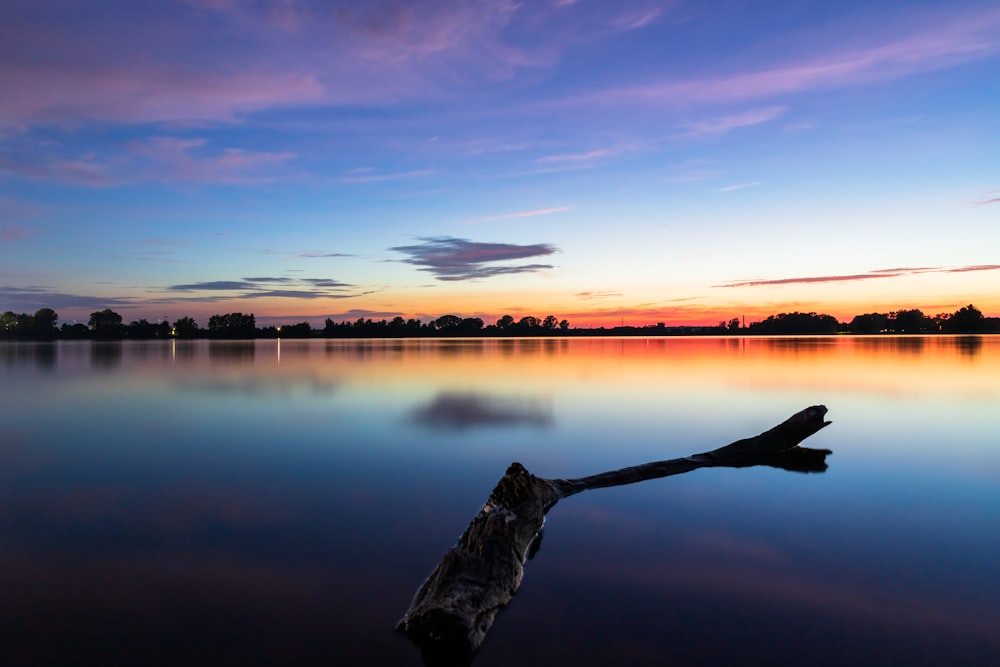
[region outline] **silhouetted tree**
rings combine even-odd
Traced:
[[[397,337],[405,335],[406,331],[406,320],[400,316],[396,316],[389,322],[388,327],[391,336]]]
[[[127,333],[128,337],[138,339],[150,339],[165,336],[169,329],[169,324],[166,324],[166,328],[162,327],[160,323],[154,324],[149,322],[144,318],[130,323],[127,328]]]
[[[214,315],[209,318],[208,329],[212,336],[218,338],[250,338],[256,334],[256,326],[255,317],[252,313],[248,315],[238,312],[221,315]]]
[[[569,320],[564,319],[560,321],[559,326],[560,330],[564,332],[568,330],[570,325],[568,321]]]
[[[185,316],[176,320],[173,326],[173,334],[179,338],[195,338],[199,333],[199,329],[197,323],[193,318]]]
[[[94,336],[98,338],[114,338],[121,337],[123,333],[122,320],[122,316],[107,308],[103,310],[91,313],[88,324],[92,331]]]
[[[36,324],[34,316],[24,313],[15,313],[11,311],[5,311],[0,318],[0,335],[9,338],[32,338],[37,336]]]
[[[542,328],[548,331],[554,331],[558,325],[558,321],[556,317],[550,314],[544,318],[541,324]]]
[[[943,330],[949,333],[982,333],[985,329],[985,320],[981,311],[971,304],[967,306],[963,307],[944,320],[942,324]]]
[[[515,322],[514,318],[510,315],[503,315],[497,322],[497,328],[501,330],[509,330],[514,326]]]
[[[918,309],[912,309],[891,312],[889,326],[892,331],[896,333],[926,333],[938,330],[933,320]]]
[[[33,325],[34,335],[40,338],[47,339],[56,336],[58,332],[56,328],[58,317],[57,313],[51,308],[41,308],[35,312],[33,319]]]
[[[87,326],[81,323],[64,323],[60,329],[60,336],[62,339],[73,340],[79,340],[86,339],[91,337],[91,331]]]
[[[531,316],[525,316],[520,319],[515,326],[519,333],[526,333],[531,332],[540,328],[541,322],[537,317]]]
[[[795,312],[791,313],[782,313],[776,316],[772,315],[760,322],[753,323],[747,327],[751,333],[762,334],[823,334],[836,333],[840,324],[833,316],[817,314],[813,312],[807,313]]]
[[[275,333],[282,338],[307,338],[311,337],[313,331],[311,325],[307,322],[303,322],[291,325],[284,325],[278,328]]]
[[[481,318],[475,317],[465,318],[461,321],[460,328],[464,336],[465,335],[474,335],[481,332],[484,326],[484,322]]]
[[[855,316],[851,321],[848,326],[849,331],[856,334],[876,334],[887,330],[889,325],[889,315],[878,313],[867,313],[867,314]]]
[[[16,332],[17,321],[17,317],[15,313],[11,311],[4,311],[0,317],[0,335],[13,337]]]
[[[455,331],[461,327],[463,319],[455,315],[448,314],[437,318],[434,322],[437,330],[445,332]]]

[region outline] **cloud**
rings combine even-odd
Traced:
[[[717,188],[713,191],[718,192],[727,192],[740,190],[755,187],[761,186],[761,181],[754,181],[745,183],[731,185]]]
[[[255,289],[257,286],[254,282],[244,281],[214,281],[210,282],[205,282],[174,285],[166,288],[171,291],[225,291]]]
[[[378,183],[426,177],[435,173],[434,169],[419,169],[415,170],[385,174],[373,174],[343,177],[339,180],[344,183],[353,184]]]
[[[451,101],[455,96],[515,77],[522,69],[555,66],[575,49],[653,24],[664,12],[664,3],[638,2],[623,10],[619,3],[422,2],[320,2],[213,0],[189,1],[143,6],[143,11],[107,11],[96,15],[83,3],[62,2],[57,13],[46,3],[18,2],[16,11],[5,11],[0,24],[4,56],[0,70],[0,89],[18,92],[0,97],[0,129],[48,126],[78,127],[88,123],[238,125],[268,112],[290,109],[400,105],[412,102]],[[1000,12],[992,9],[908,12],[901,18],[885,17],[876,36],[850,47],[836,46],[788,61],[787,55],[764,66],[698,79],[663,79],[586,94],[573,101],[631,106],[635,104],[747,100],[814,89],[883,81],[987,58],[1000,50]],[[245,156],[231,154],[223,161],[240,162]],[[823,34],[813,42],[835,43]]]
[[[354,285],[349,284],[330,279],[322,278],[304,278],[303,281],[319,287],[341,288],[348,287],[353,287]]]
[[[735,102],[830,88],[871,84],[947,68],[989,57],[1000,51],[1000,10],[991,9],[946,15],[934,14],[922,17],[928,27],[908,28],[889,26],[878,33],[878,42],[864,46],[836,49],[824,54],[802,57],[791,63],[751,69],[741,73],[696,79],[666,79],[645,84],[607,89],[566,99],[563,104],[590,106],[597,104],[620,106],[662,104]]]
[[[695,136],[720,135],[736,129],[752,126],[770,121],[785,113],[786,107],[777,106],[767,108],[748,111],[741,113],[686,123],[683,136]]]
[[[100,310],[108,307],[125,308],[141,305],[137,300],[127,298],[81,295],[59,292],[45,286],[31,286],[23,287],[1,286],[0,291],[0,300],[5,304],[5,308],[23,312],[33,312],[41,308],[46,307],[58,310],[68,308],[76,308]]]
[[[58,13],[36,3],[19,3],[18,12],[6,11],[0,24],[0,41],[6,53],[0,71],[0,89],[19,91],[17,95],[0,96],[0,127],[45,124],[72,125],[88,121],[127,123],[202,122],[238,122],[258,111],[292,107],[396,103],[402,99],[446,93],[447,86],[435,83],[436,73],[449,72],[448,83],[511,78],[516,68],[551,61],[552,46],[542,40],[529,48],[513,44],[504,32],[514,18],[528,10],[513,2],[425,3],[371,2],[357,3],[190,1],[143,7],[143,11],[107,11],[96,17],[84,8],[65,2]],[[41,55],[38,44],[47,45]]]
[[[476,222],[489,222],[509,219],[524,218],[546,215],[568,211],[573,209],[573,206],[564,206],[552,208],[541,209],[489,216],[475,219]]]
[[[289,152],[252,151],[234,147],[215,149],[209,146],[207,139],[196,137],[172,137],[158,136],[128,145],[131,153],[125,158],[128,170],[134,174],[133,179],[155,180],[166,179],[190,182],[230,184],[257,184],[275,180],[272,171],[262,171],[295,159],[296,153]]]
[[[978,271],[983,271],[1000,270],[1000,265],[974,265],[970,266],[947,269],[942,270],[948,273],[954,273]]]
[[[272,283],[270,282],[281,283],[286,283],[293,282],[294,278],[284,277],[247,277],[242,279],[249,282]]]
[[[543,164],[567,162],[583,162],[610,155],[612,151],[605,149],[597,149],[585,153],[563,154],[556,154],[541,157],[537,159],[538,164]]]
[[[991,198],[986,198],[972,202],[969,206],[976,207],[985,206],[995,204],[1000,204],[1000,197],[989,197]]]
[[[372,292],[359,292],[351,290],[355,285],[326,278],[254,277],[250,277],[237,281],[222,280],[173,285],[164,289],[169,292],[211,292],[211,296],[197,297],[188,300],[203,301],[220,301],[234,299],[256,299],[273,297],[303,299],[338,299],[358,297]],[[275,284],[283,287],[275,290]]]
[[[330,258],[351,257],[355,256],[351,254],[334,252],[328,253],[323,253],[311,252],[309,253],[298,253],[292,256],[302,258]]]
[[[424,242],[418,245],[398,246],[389,249],[411,256],[403,262],[421,267],[422,271],[430,272],[443,281],[455,281],[531,272],[554,268],[547,264],[509,265],[495,265],[499,262],[551,255],[556,251],[556,247],[550,244],[519,245],[500,243],[481,243],[453,237],[432,237],[420,239]]]
[[[93,187],[109,187],[145,181],[172,181],[223,184],[258,184],[275,181],[277,168],[294,159],[296,154],[289,152],[252,151],[234,147],[215,148],[204,138],[155,136],[108,149],[102,154],[89,151],[81,155],[62,155],[55,152],[59,147],[52,142],[28,144],[13,148],[0,144],[0,173],[23,179],[51,181]]]
[[[622,297],[624,293],[611,291],[588,291],[586,292],[580,292],[575,294],[576,297],[586,300],[590,300],[614,297]]]
[[[656,20],[662,13],[662,9],[657,8],[637,12],[622,14],[613,21],[613,25],[617,28],[624,31],[632,30],[640,28],[650,24]]]
[[[5,154],[0,154],[0,175],[7,175],[18,179],[56,181],[84,186],[103,187],[120,184],[122,181],[111,172],[111,164],[92,155],[70,158],[54,156],[42,150],[34,151],[27,150],[13,151],[5,150]],[[0,149],[7,149],[1,145]]]
[[[975,271],[985,271],[1000,270],[1000,265],[976,265],[948,268],[933,268],[929,267],[911,268],[880,269],[857,274],[851,274],[803,277],[738,281],[716,285],[712,287],[745,287],[818,283],[847,282],[896,277],[929,273],[959,273]]]

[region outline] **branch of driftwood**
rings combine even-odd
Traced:
[[[511,464],[483,507],[454,546],[450,548],[416,593],[409,608],[396,627],[420,647],[427,665],[468,665],[489,630],[498,611],[508,604],[522,581],[524,564],[540,536],[546,514],[560,499],[591,489],[629,484],[708,467],[743,467],[766,465],[801,472],[821,472],[827,469],[825,459],[831,450],[802,448],[799,443],[831,423],[823,420],[828,408],[819,404],[804,409],[768,431],[704,453],[625,468],[576,479],[543,479],[530,474],[519,462]]]

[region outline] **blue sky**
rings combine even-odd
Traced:
[[[844,318],[864,312],[919,308],[932,315],[973,302],[989,315],[1000,312],[1000,2],[854,2],[822,3],[541,1],[537,2],[326,2],[299,0],[5,1],[0,8],[0,236],[0,309],[24,313],[51,306],[66,322],[110,306],[131,321],[242,311],[279,322],[403,317],[556,315],[576,325],[714,322],[798,310],[825,312]]]

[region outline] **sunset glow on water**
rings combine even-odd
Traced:
[[[475,665],[508,664],[527,650],[537,665],[569,654],[576,665],[600,665],[623,654],[634,664],[661,664],[662,654],[683,644],[678,659],[697,664],[812,662],[827,665],[886,663],[990,665],[1000,656],[994,628],[1000,623],[997,517],[1000,337],[502,339],[1,344],[0,373],[5,437],[0,448],[0,589],[3,593],[1,654],[12,664],[273,664],[420,664],[418,651],[391,631],[416,588],[473,517],[511,460],[544,477],[570,477],[703,451],[761,432],[809,404],[826,404],[832,424],[804,444],[833,450],[827,473],[807,475],[768,468],[711,469],[625,487],[592,491],[563,501],[550,513],[541,552],[527,565],[523,588],[492,629]]]

